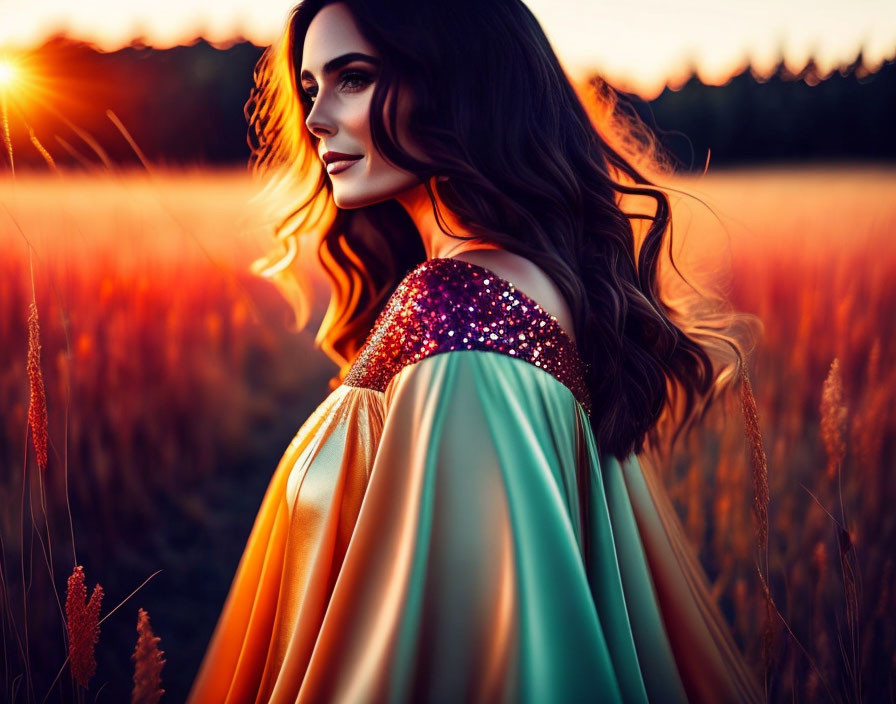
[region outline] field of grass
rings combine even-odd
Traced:
[[[896,243],[896,171],[846,168],[804,172],[784,168],[750,173],[720,173],[702,183],[689,182],[690,190],[709,201],[731,232],[730,298],[735,308],[758,315],[764,331],[751,357],[750,371],[769,465],[769,568],[771,593],[793,636],[780,623],[765,659],[762,654],[762,629],[765,605],[754,564],[755,549],[750,517],[751,471],[737,409],[727,415],[716,413],[680,456],[667,483],[704,564],[715,579],[715,592],[734,619],[735,631],[761,673],[768,669],[772,701],[893,701],[896,639],[892,618],[896,521],[887,507],[896,495],[896,477],[891,470],[896,459],[896,371],[890,363],[896,351]],[[694,231],[710,227],[706,214],[694,208]]]
[[[256,187],[239,171],[156,175],[64,175],[0,179],[0,478],[3,597],[4,700],[40,702],[61,670],[48,701],[123,701],[130,697],[138,608],[146,609],[166,661],[161,673],[167,701],[183,701],[218,614],[270,474],[296,429],[325,394],[335,367],[312,344],[326,301],[325,284],[317,280],[317,307],[307,330],[290,332],[290,309],[269,284],[245,273],[249,262],[269,247],[249,200]],[[702,179],[680,178],[673,184],[706,200],[724,225],[695,200],[674,195],[675,237],[706,269],[726,276],[733,306],[760,317],[764,330],[748,360],[769,471],[769,592],[781,616],[764,630],[767,603],[756,575],[750,456],[737,398],[716,408],[664,469],[664,480],[737,637],[760,676],[768,676],[770,701],[891,701],[896,683],[896,632],[892,622],[896,520],[887,507],[896,497],[896,370],[890,362],[896,352],[896,168],[841,167],[822,170],[778,169],[720,172]],[[153,576],[100,625],[96,672],[82,696],[64,664],[68,650],[64,615],[66,583],[74,564],[84,565],[88,596],[97,582],[103,587],[102,617]],[[27,430],[29,410],[28,319],[32,294],[37,305],[47,416],[47,468],[39,469]]]

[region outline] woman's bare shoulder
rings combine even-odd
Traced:
[[[571,314],[564,296],[548,274],[532,261],[520,255],[501,249],[477,249],[464,251],[451,257],[486,268],[513,284],[516,288],[531,298],[550,314],[556,317],[559,324],[567,333],[571,339],[575,340]]]

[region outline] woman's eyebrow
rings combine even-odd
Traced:
[[[338,70],[345,65],[356,60],[364,61],[378,66],[381,62],[378,58],[358,52],[351,52],[332,59],[325,64],[323,68],[324,75],[330,74]],[[307,70],[302,70],[300,77],[302,80],[307,79],[314,80],[313,74]]]

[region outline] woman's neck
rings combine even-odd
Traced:
[[[433,207],[423,183],[398,194],[395,198],[404,208],[415,224],[420,235],[428,259],[450,257],[465,251],[500,248],[481,239],[461,239],[446,233],[439,227]],[[439,197],[435,189],[435,179],[431,179],[431,184],[443,221],[450,232],[463,237],[475,237],[474,233],[464,227]]]

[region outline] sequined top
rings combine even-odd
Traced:
[[[347,385],[384,391],[392,377],[404,367],[432,355],[453,350],[474,349],[495,351],[522,359],[547,371],[567,387],[590,416],[591,405],[584,375],[584,366],[575,344],[556,319],[530,297],[489,269],[456,258],[434,258],[422,262],[403,278],[381,312],[343,383]]]

